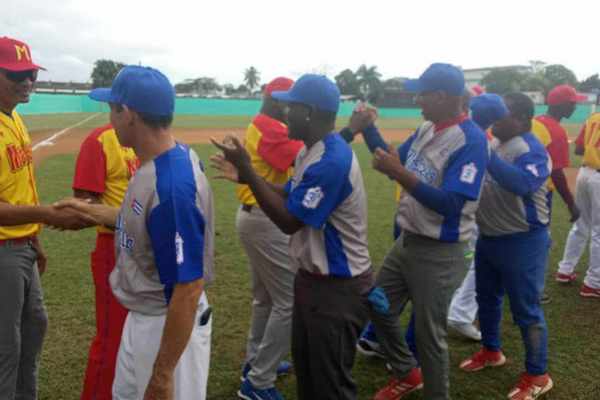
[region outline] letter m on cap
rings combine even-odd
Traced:
[[[27,46],[23,45],[19,46],[20,45],[15,45],[16,53],[18,62],[19,61],[21,61],[23,57],[28,61],[31,61],[30,55]]]

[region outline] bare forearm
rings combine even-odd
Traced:
[[[559,169],[552,171],[551,176],[552,181],[557,190],[565,203],[569,208],[572,208],[574,204],[574,200],[568,185],[568,183],[563,169]]]
[[[108,206],[100,204],[90,204],[89,208],[91,216],[97,221],[99,225],[102,225],[113,228],[116,226],[116,223],[119,212],[119,208],[113,207]]]
[[[46,223],[51,210],[49,206],[20,206],[4,203],[0,203],[0,225],[5,226],[11,226],[35,223]]]
[[[301,223],[287,210],[285,203],[285,192],[281,186],[277,186],[269,183],[253,172],[246,175],[246,180],[252,191],[262,211],[286,234],[291,234],[297,231],[301,227]]]
[[[173,372],[184,350],[188,343],[195,321],[195,317],[199,298],[203,290],[203,281],[202,279],[188,283],[176,285],[168,309],[167,315],[160,346],[154,365],[154,374],[168,374]]]

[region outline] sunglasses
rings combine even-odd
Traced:
[[[2,70],[7,79],[15,83],[20,83],[28,79],[32,82],[35,82],[37,79],[38,71],[36,70],[14,71]]]

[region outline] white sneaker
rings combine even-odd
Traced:
[[[474,324],[470,323],[462,323],[450,320],[448,320],[448,327],[452,329],[456,332],[465,337],[474,341],[481,341],[481,332]]]
[[[365,356],[370,357],[374,357],[385,358],[385,357],[381,349],[381,345],[377,342],[369,340],[364,338],[360,338],[356,346],[358,352]]]

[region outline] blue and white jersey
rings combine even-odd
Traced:
[[[502,143],[497,139],[493,140],[491,144],[492,149],[500,159],[513,166],[518,168],[523,185],[532,190],[524,195],[520,195],[506,189],[507,185],[503,185],[495,179],[489,170],[486,175],[482,191],[480,206],[477,213],[477,220],[481,234],[487,236],[498,236],[526,232],[548,226],[550,219],[550,207],[546,182],[552,169],[551,160],[548,156],[546,149],[532,133],[527,133]],[[492,160],[489,167],[492,168],[494,164]]]
[[[367,242],[367,203],[360,166],[352,149],[338,134],[330,134],[309,148],[303,148],[296,158],[293,176],[286,185],[287,198],[286,203],[287,210],[306,225],[290,237],[290,249],[291,257],[296,266],[314,274],[342,277],[352,277],[360,275],[371,268]]]
[[[478,205],[481,186],[488,160],[488,144],[484,132],[470,120],[464,118],[457,123],[436,131],[433,123],[425,121],[409,139],[398,148],[399,156],[405,168],[412,172],[424,183],[440,189],[458,194],[466,199],[460,215],[456,217],[446,217],[423,205],[408,193],[403,192],[396,217],[398,225],[404,230],[445,242],[461,242],[469,240],[475,227],[475,215]]]
[[[196,153],[187,146],[177,144],[173,148],[141,166],[130,182],[119,214],[115,233],[116,265],[110,277],[111,287],[117,299],[127,309],[148,315],[165,315],[175,284],[189,282],[202,278],[209,283],[212,279],[214,230],[212,193]]]

